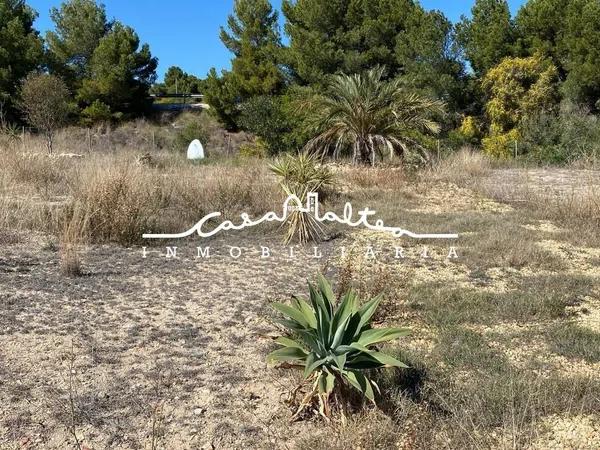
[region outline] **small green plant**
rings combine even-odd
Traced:
[[[267,146],[261,138],[258,138],[252,142],[245,143],[240,146],[239,152],[241,157],[248,158],[255,158],[262,159],[266,158],[267,154]]]
[[[297,155],[287,155],[270,166],[270,170],[279,178],[281,187],[286,195],[295,195],[304,206],[309,193],[314,192],[321,194],[321,199],[334,184],[334,176],[327,166],[323,165],[319,157],[305,152]],[[297,210],[289,212],[286,222],[288,229],[285,239],[286,245],[296,237],[301,244],[311,241],[316,242],[320,240],[324,232],[320,224],[311,213]]]
[[[293,418],[297,418],[309,406],[317,402],[319,413],[325,417],[331,417],[331,408],[330,399],[332,394],[344,408],[348,399],[344,392],[345,386],[352,386],[370,400],[375,402],[375,391],[379,390],[377,384],[365,374],[366,370],[384,367],[395,367],[408,368],[405,364],[390,356],[377,350],[375,345],[409,334],[409,330],[404,328],[385,328],[375,329],[371,327],[371,320],[381,301],[381,295],[363,304],[353,290],[348,290],[337,303],[330,284],[323,276],[319,276],[317,286],[309,283],[310,303],[303,299],[294,297],[291,306],[280,303],[274,304],[274,308],[288,318],[277,321],[290,332],[290,337],[280,337],[275,341],[283,347],[267,355],[267,360],[271,363],[281,362],[304,367],[304,380],[312,386],[301,402]]]

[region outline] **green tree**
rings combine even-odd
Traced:
[[[0,0],[0,98],[3,114],[7,111],[11,111],[14,105],[12,100],[19,89],[19,81],[41,63],[43,52],[41,39],[32,26],[36,16],[35,12],[22,0]]]
[[[559,50],[561,40],[564,29],[564,20],[569,0],[530,0],[522,6],[518,12],[515,20],[519,38],[520,51],[530,56],[536,53],[552,58],[554,64],[561,70],[561,61]]]
[[[190,93],[195,94],[200,93],[201,80],[195,76],[187,73],[177,66],[170,66],[167,71],[164,78],[164,86],[167,93]]]
[[[287,19],[286,31],[290,37],[290,46],[285,52],[285,60],[299,83],[320,86],[326,85],[328,75],[341,72],[349,74],[359,73],[377,66],[386,66],[386,78],[404,76],[404,83],[410,87],[426,90],[431,94],[448,100],[452,97],[459,98],[457,90],[463,78],[463,67],[452,50],[452,24],[438,11],[426,11],[414,0],[337,0],[326,2],[318,0],[285,0],[282,8]]]
[[[278,28],[277,15],[268,0],[235,0],[233,14],[229,16],[226,29],[222,27],[220,35],[222,42],[234,55],[231,72],[223,72],[220,80],[215,71],[211,71],[207,84],[206,100],[216,112],[217,116],[232,128],[237,116],[237,104],[255,96],[276,94],[284,85],[284,79],[278,64],[279,55],[282,46]]]
[[[387,82],[383,80],[384,72],[382,68],[375,68],[361,75],[340,75],[333,77],[325,94],[316,96],[308,102],[309,110],[307,116],[308,126],[316,131],[316,135],[307,145],[307,149],[323,152],[331,150],[337,155],[346,148],[352,149],[353,161],[374,164],[376,155],[388,153],[391,157],[396,153],[407,153],[413,149],[424,150],[413,137],[415,133],[425,132],[438,133],[441,127],[432,117],[443,114],[444,104],[409,92],[402,88],[398,79]]]
[[[63,74],[74,90],[81,86],[83,78],[89,75],[91,59],[102,38],[108,33],[111,28],[112,24],[108,22],[104,5],[97,4],[95,0],[69,0],[61,4],[60,8],[52,8],[50,15],[55,27],[55,31],[46,32],[46,39],[51,60],[54,70]]]
[[[54,75],[46,74],[31,73],[23,80],[20,95],[20,105],[28,123],[34,127],[45,136],[47,149],[50,154],[53,152],[53,141],[56,130],[65,125],[71,108],[70,101],[71,97],[68,88],[62,79]]]
[[[507,0],[476,0],[475,4],[472,9],[472,18],[462,17],[461,21],[457,26],[457,41],[461,46],[475,74],[480,77],[484,75],[491,68],[497,65],[503,58],[512,55],[515,41],[515,32]]]
[[[570,0],[564,18],[565,27],[562,42],[559,46],[564,69],[567,75],[562,87],[563,92],[566,97],[574,102],[586,104],[595,109],[600,109],[600,2],[596,0]]]
[[[206,90],[204,99],[206,103],[210,105],[210,112],[229,130],[236,130],[238,126],[236,120],[239,114],[239,105],[240,99],[238,93],[237,86],[234,84],[231,72],[223,71],[220,77],[215,69],[212,68],[204,82]]]
[[[77,95],[78,100],[88,107],[97,100],[108,106],[112,112],[134,113],[142,111],[146,105],[146,100],[149,89],[156,78],[157,59],[152,57],[148,44],[140,45],[139,37],[133,29],[116,21],[109,33],[101,39],[91,58],[89,66],[89,78],[84,79],[82,86]]]
[[[316,0],[283,0],[282,9],[286,19],[285,30],[290,39],[289,49],[285,53],[285,61],[292,69],[297,79],[303,84],[324,83],[326,74],[332,74],[343,69],[344,61],[345,36],[347,32],[347,26],[345,22],[349,4],[348,0],[332,0],[328,1]]]

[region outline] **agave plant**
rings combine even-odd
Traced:
[[[280,337],[275,341],[283,347],[274,351],[267,356],[268,363],[284,363],[304,367],[304,377],[311,387],[295,413],[294,418],[310,405],[318,400],[319,412],[327,418],[331,415],[330,397],[337,389],[338,394],[346,386],[353,387],[371,401],[375,402],[375,392],[379,390],[377,384],[369,378],[367,370],[385,367],[395,367],[406,368],[405,364],[387,354],[378,351],[375,345],[409,334],[409,330],[404,328],[372,328],[370,322],[381,301],[381,296],[377,297],[363,304],[353,290],[348,290],[337,303],[329,282],[324,277],[319,276],[317,286],[309,283],[310,303],[304,299],[293,297],[291,305],[275,303],[273,307],[287,318],[277,321],[289,331],[290,337]],[[340,401],[345,401],[338,395]]]
[[[304,204],[310,191],[322,194],[334,184],[334,175],[327,167],[323,165],[317,156],[306,153],[302,153],[296,156],[288,155],[275,161],[269,168],[279,179],[281,188],[287,196],[294,195]],[[310,241],[319,241],[324,232],[320,224],[311,213],[295,210],[289,213],[286,223],[288,228],[285,239],[286,245],[296,237],[301,244]]]

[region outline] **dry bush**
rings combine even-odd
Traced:
[[[487,156],[482,153],[469,148],[464,148],[457,152],[452,154],[441,161],[426,173],[426,176],[437,180],[451,182],[460,186],[470,186],[479,179],[487,175],[492,168],[492,162]]]
[[[131,163],[123,165],[110,165],[105,167],[101,165],[92,164],[88,166],[79,174],[81,182],[74,190],[74,201],[83,216],[87,218],[87,235],[93,242],[115,242],[125,245],[136,243],[140,241],[143,233],[154,231],[153,225],[156,215],[161,208],[164,197],[164,186],[159,177],[155,177],[152,172]]]
[[[85,208],[81,208],[80,205],[75,205],[72,209],[70,216],[64,222],[60,238],[59,249],[59,260],[60,270],[63,275],[74,277],[82,275],[80,253],[85,234],[88,228],[88,219],[85,215]]]
[[[182,231],[189,228],[205,215],[214,212],[221,212],[224,218],[232,220],[239,219],[241,213],[245,212],[255,217],[277,209],[281,208],[283,197],[276,184],[274,177],[268,173],[264,163],[249,161],[243,168],[224,164],[203,166],[189,166],[174,168],[164,176],[169,180],[170,188],[170,201],[165,205],[166,211],[178,211],[177,220],[173,223],[162,225],[172,231]],[[165,213],[161,214],[166,217]]]
[[[400,167],[371,168],[363,167],[339,167],[337,170],[340,179],[347,189],[352,190],[360,189],[363,190],[376,190],[380,191],[393,190],[398,190],[406,186],[407,179],[404,170]]]

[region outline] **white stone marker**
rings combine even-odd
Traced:
[[[200,141],[196,139],[190,143],[187,153],[187,159],[192,160],[204,159],[205,158],[204,149]]]

